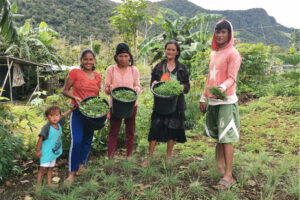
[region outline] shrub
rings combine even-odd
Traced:
[[[15,160],[21,156],[24,156],[23,146],[23,142],[22,139],[13,133],[14,119],[9,107],[5,104],[0,104],[0,156],[1,154],[0,163],[0,182],[4,181],[7,177],[8,175],[12,175],[10,174],[16,172],[21,172],[20,168],[13,162]]]

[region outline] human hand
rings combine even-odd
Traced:
[[[35,155],[37,158],[41,158],[41,151],[37,151],[36,150]]]
[[[70,110],[73,111],[76,109],[76,106],[72,104],[70,106]]]
[[[152,82],[152,86],[158,83],[159,82],[155,80]]]
[[[202,113],[205,113],[206,111],[206,102],[200,102],[200,109]]]
[[[75,100],[78,105],[79,105],[82,100],[82,99],[78,97],[74,97]]]

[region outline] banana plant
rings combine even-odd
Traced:
[[[158,15],[152,19],[164,30],[161,34],[157,34],[147,38],[139,44],[140,52],[140,59],[151,56],[152,58],[149,64],[152,64],[159,60],[163,58],[164,54],[164,44],[171,40],[175,40],[179,43],[181,50],[181,61],[185,63],[189,69],[190,67],[189,60],[199,51],[205,51],[210,45],[210,41],[212,36],[209,31],[210,25],[209,27],[210,22],[215,21],[221,18],[221,15],[216,15],[204,14],[200,13],[193,17],[189,18],[180,15],[174,11],[170,9],[163,8],[159,10]],[[172,22],[168,17],[175,19]],[[194,30],[198,28],[198,32]]]
[[[45,22],[41,22],[38,28],[32,29],[30,24],[27,20],[23,26],[18,29],[19,40],[8,43],[8,47],[5,52],[7,54],[11,54],[18,57],[28,60],[36,62],[49,62],[51,61],[59,65],[62,59],[56,52],[56,48],[52,45],[54,37],[58,36],[59,34],[53,30],[49,28]]]
[[[16,3],[15,1],[12,5],[9,0],[1,0],[0,3],[0,35],[5,37],[7,41],[8,40],[17,40],[18,38],[17,29],[14,22],[14,18],[22,16],[23,15],[16,14],[18,10]]]

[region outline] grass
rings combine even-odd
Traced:
[[[175,144],[174,155],[167,166],[163,163],[167,145],[163,143],[157,146],[154,156],[149,167],[145,168],[139,167],[145,157],[147,142],[143,142],[141,147],[137,147],[137,151],[132,158],[128,160],[118,157],[112,160],[108,160],[101,156],[95,157],[89,161],[86,172],[71,186],[62,186],[57,189],[44,188],[35,194],[33,185],[23,192],[21,187],[19,193],[9,194],[13,189],[5,190],[3,195],[9,199],[24,198],[25,194],[29,195],[34,199],[59,199],[63,200],[74,199],[155,199],[163,200],[168,199],[262,199],[299,199],[299,175],[298,171],[299,163],[299,111],[290,108],[299,104],[294,97],[265,97],[240,106],[241,122],[241,133],[240,142],[235,145],[234,172],[238,182],[231,190],[219,191],[214,188],[221,176],[215,169],[215,141],[203,136],[201,132],[193,130],[187,131],[188,141],[184,144]],[[67,169],[61,176],[62,180],[66,177]]]

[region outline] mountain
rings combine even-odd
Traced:
[[[277,45],[283,47],[289,47],[289,43],[287,38],[276,33],[277,31],[290,32],[290,29],[276,22],[275,17],[269,16],[265,10],[261,8],[257,8],[246,10],[226,10],[222,11],[216,10],[208,10],[201,7],[187,0],[165,0],[157,3],[162,7],[170,8],[170,9],[174,10],[179,14],[188,17],[194,16],[198,13],[217,14],[223,15],[225,19],[231,21],[235,31],[238,31],[240,33],[238,37],[244,42],[251,43],[255,43],[262,42],[267,45]]]
[[[105,42],[106,38],[110,38],[113,32],[108,19],[112,16],[112,11],[113,7],[117,6],[117,3],[107,0],[62,0],[17,0],[18,12],[19,14],[23,14],[25,17],[18,21],[21,26],[28,18],[35,27],[42,21],[44,21],[53,29],[61,34],[61,36],[69,39],[71,43],[79,43],[91,36],[94,38],[102,38]]]
[[[83,42],[87,42],[88,37],[92,36],[92,38],[100,38],[104,41],[109,41],[114,32],[108,20],[112,15],[113,7],[117,6],[117,3],[107,0],[63,0],[16,0],[19,9],[18,13],[24,15],[25,17],[17,21],[19,26],[24,24],[24,21],[29,19],[34,26],[37,26],[41,21],[45,21],[49,26],[61,34],[61,37],[65,37],[70,40],[71,43],[76,44]],[[174,10],[181,15],[191,17],[199,13],[220,14],[224,15],[226,19],[230,20],[234,26],[234,30],[240,33],[238,37],[244,42],[253,43],[262,42],[268,45],[272,44],[287,48],[289,45],[288,40],[284,37],[276,33],[278,30],[286,32],[290,32],[290,30],[276,22],[276,21],[273,17],[269,16],[265,10],[259,8],[240,11],[227,10],[223,11],[208,10],[198,6],[186,0],[166,0],[150,4],[155,7],[159,6],[169,8]],[[149,12],[153,12],[153,8],[151,8]],[[211,29],[213,29],[213,24],[211,24]]]

